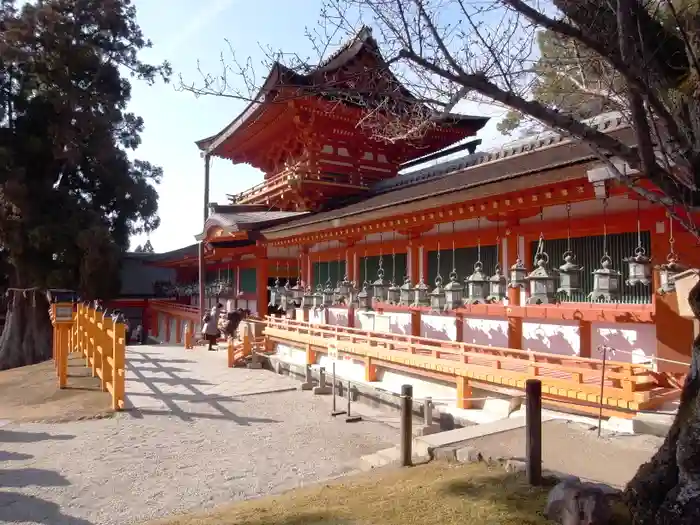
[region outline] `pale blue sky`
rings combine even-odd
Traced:
[[[156,251],[162,252],[191,244],[202,228],[203,179],[203,161],[194,142],[218,132],[237,116],[245,106],[244,102],[227,98],[207,97],[196,98],[192,93],[176,91],[177,75],[181,73],[186,80],[198,81],[197,60],[205,71],[219,72],[220,53],[228,48],[224,40],[229,39],[240,58],[252,57],[256,66],[264,59],[259,44],[302,54],[309,53],[309,43],[304,35],[304,27],[314,25],[318,19],[320,0],[167,0],[135,0],[139,22],[146,35],[155,45],[142,56],[148,61],[157,62],[167,59],[172,63],[176,78],[170,85],[158,84],[152,88],[135,82],[130,110],[144,118],[145,126],[142,145],[135,156],[164,167],[164,178],[158,189],[161,226],[149,236]],[[210,201],[226,203],[226,193],[235,193],[261,182],[262,174],[249,166],[232,164],[226,160],[214,159],[212,163]],[[493,118],[479,136],[484,139],[483,148],[505,140],[495,129],[498,118]],[[503,111],[474,104],[456,108],[462,113],[501,115]],[[144,236],[132,240],[132,248],[146,240]],[[259,74],[265,73],[259,65]]]

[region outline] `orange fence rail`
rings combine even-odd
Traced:
[[[327,353],[330,344],[340,353],[365,360],[366,371],[375,366],[401,369],[421,375],[438,375],[444,378],[453,376],[458,388],[458,406],[469,408],[459,400],[467,397],[464,393],[472,382],[480,388],[509,387],[524,389],[527,378],[538,378],[542,383],[543,395],[555,404],[574,400],[585,403],[600,404],[609,409],[638,410],[653,408],[680,395],[678,385],[682,378],[656,372],[647,366],[609,360],[605,363],[603,396],[601,400],[601,381],[603,377],[603,360],[439,340],[399,334],[376,332],[339,326],[315,325],[307,322],[273,317],[268,317],[265,335],[275,341],[294,345],[318,353]]]
[[[92,376],[100,378],[102,391],[109,392],[112,400],[111,405],[113,410],[124,410],[125,381],[126,327],[124,323],[117,321],[110,316],[82,304],[60,303],[52,305],[51,317],[54,328],[54,356],[60,388],[66,388],[68,353],[80,352],[85,359],[86,367],[91,368]]]
[[[195,336],[202,321],[199,315],[199,309],[194,306],[185,305],[169,301],[152,301],[150,305],[152,310],[153,321],[152,323],[151,332],[154,337],[162,337],[165,342],[170,342],[178,344],[184,343],[185,348],[190,349],[194,348]],[[159,321],[160,316],[165,316],[165,334],[159,334],[161,328]],[[175,323],[175,340],[171,342],[171,331],[170,327],[173,319]]]

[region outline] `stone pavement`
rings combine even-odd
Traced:
[[[128,347],[127,401],[131,410],[108,419],[57,424],[26,424],[8,423],[0,428],[0,523],[60,525],[126,525],[192,509],[204,509],[240,499],[272,493],[342,475],[359,467],[359,457],[398,443],[398,432],[389,426],[369,421],[351,424],[330,417],[329,401],[296,389],[298,382],[263,370],[227,369],[225,352],[187,351],[180,347],[157,345]]]
[[[663,438],[646,435],[632,435],[614,434],[604,431],[599,439],[596,428],[586,425],[561,420],[543,421],[543,468],[552,471],[576,476],[587,481],[605,483],[621,489],[633,477],[640,465],[649,460],[663,442]],[[510,458],[523,459],[525,455],[525,428],[518,429],[473,439],[462,444],[478,451],[485,459]]]

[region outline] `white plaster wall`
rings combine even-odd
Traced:
[[[579,326],[577,322],[541,323],[527,322],[523,322],[522,327],[522,349],[532,351],[572,356],[580,354],[580,349]]]
[[[306,352],[302,350],[295,347],[283,344],[278,343],[277,342],[275,346],[277,355],[286,361],[296,364],[305,365],[306,363]]]
[[[251,313],[256,313],[261,317],[267,314],[267,311],[261,312],[258,311],[257,300],[248,300],[246,301],[240,301],[247,303],[247,306],[243,306],[242,308],[250,310]]]
[[[166,316],[159,313],[158,318],[158,340],[163,341],[165,340],[166,328],[167,330],[166,323]]]
[[[347,327],[349,319],[348,314],[348,309],[344,308],[328,308],[328,324],[336,326],[342,326]]]
[[[309,323],[318,325],[321,324],[325,324],[325,311],[322,309],[309,309]]]
[[[424,399],[429,396],[435,401],[441,403],[456,404],[456,386],[450,386],[450,385],[413,376],[394,371],[378,369],[377,380],[381,383],[381,388],[388,391],[396,394],[400,394],[402,385],[409,384],[413,386],[413,395],[416,400]]]
[[[463,342],[471,344],[504,348],[508,348],[508,321],[503,319],[502,318],[464,318],[463,337]]]
[[[364,361],[353,359],[349,357],[341,357],[335,364],[336,377],[338,377],[355,382],[367,383],[364,381],[365,373],[365,368]],[[321,354],[318,364],[323,367],[325,367],[327,378],[330,379],[333,371],[333,362],[327,355]]]
[[[304,319],[304,310],[301,308],[296,308],[295,310],[294,319],[298,321],[303,321]]]
[[[433,339],[452,341],[457,341],[457,332],[456,317],[448,315],[439,315],[421,315],[421,321],[420,336]]]
[[[411,314],[407,312],[385,312],[382,317],[388,317],[389,333],[393,333],[407,335],[411,335]],[[375,318],[377,314],[374,311],[366,312],[355,310],[355,327],[364,330],[369,330],[386,331],[386,319],[380,319],[378,322]]]
[[[652,359],[657,355],[656,327],[652,324],[612,323],[597,323],[592,323],[592,353],[591,357],[601,359],[603,354],[598,350],[599,346],[605,345],[617,350],[613,355],[608,354],[608,359],[636,364],[651,364],[656,368],[656,361]]]
[[[177,338],[177,323],[176,319],[172,318],[171,318],[168,329],[169,331],[170,336],[169,341],[171,344],[176,344]]]

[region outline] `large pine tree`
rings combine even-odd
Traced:
[[[9,287],[23,289],[76,288],[84,298],[106,298],[118,291],[120,255],[127,249],[130,235],[158,227],[156,186],[163,171],[147,162],[130,160],[126,151],[137,148],[144,121],[126,110],[132,88],[124,74],[151,83],[160,77],[167,81],[170,71],[168,65],[153,66],[139,61],[138,52],[149,45],[137,24],[135,9],[130,0],[36,0],[17,7],[15,0],[2,0],[0,7],[1,40],[0,51],[0,241],[11,269]],[[46,296],[31,291],[9,295],[7,320],[0,341],[0,370],[37,362],[51,357],[51,339]]]

